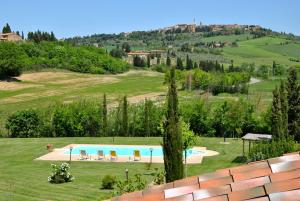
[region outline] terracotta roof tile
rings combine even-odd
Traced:
[[[262,197],[266,195],[265,191],[263,187],[257,187],[253,188],[241,191],[232,192],[228,194],[229,200],[230,201],[236,201],[247,200],[249,199]]]
[[[231,168],[230,170],[231,174],[246,172],[251,171],[255,169],[262,168],[268,168],[269,166],[268,162],[264,161],[262,162],[257,162],[241,166]]]
[[[193,200],[193,195],[191,194],[186,194],[188,195],[184,195],[172,198],[166,199],[164,200],[173,201],[193,201],[194,199]]]
[[[271,174],[271,169],[268,167],[264,168],[255,168],[250,171],[238,173],[233,174],[233,178],[235,182],[238,181],[250,179],[260,177],[267,176]]]
[[[296,161],[284,162],[273,164],[271,164],[271,168],[273,173],[284,172],[282,171],[287,171],[300,168],[300,160]]]
[[[164,192],[165,189],[170,189],[174,187],[174,186],[173,182],[169,183],[160,185],[156,185],[152,186],[151,187],[144,190],[143,191],[143,195],[146,195],[159,192]]]
[[[244,190],[250,188],[261,186],[262,186],[267,183],[270,183],[270,180],[268,176],[263,176],[265,177],[260,177],[252,179],[246,180],[241,181],[232,183],[231,185],[232,191],[239,191]]]
[[[284,156],[291,155],[298,155],[296,154],[300,155],[300,152],[290,152],[292,153],[288,153],[284,154]]]
[[[269,164],[271,165],[277,163],[285,162],[294,161],[300,160],[300,155],[298,154],[294,155],[296,154],[291,154],[293,155],[288,155],[280,157],[268,159]]]
[[[268,197],[266,196],[267,197],[263,197],[246,200],[249,201],[270,201]]]
[[[300,190],[295,190],[291,191],[283,192],[274,193],[269,195],[270,201],[299,201],[300,199]]]
[[[279,192],[289,191],[291,190],[300,189],[300,179],[291,179],[293,180],[288,180],[282,181],[266,184],[265,185],[266,192],[269,194]]]
[[[199,185],[197,184],[198,185],[193,185],[180,187],[169,189],[168,189],[164,191],[165,193],[165,198],[171,198],[179,196],[188,194],[193,192],[194,191],[199,189]]]
[[[197,200],[198,200],[211,197],[222,195],[229,194],[227,193],[231,192],[231,189],[229,185],[225,185],[227,186],[222,186],[213,188],[203,189],[198,190],[193,192],[194,199]]]
[[[194,200],[197,201],[228,201],[228,196],[226,195],[221,195],[223,196],[218,196],[214,197],[206,198],[198,200]]]
[[[233,182],[232,176],[225,176],[227,177],[223,177],[211,180],[203,181],[200,182],[200,186],[201,190],[203,188],[208,188],[222,186],[229,184]]]
[[[211,180],[224,177],[229,176],[230,176],[229,171],[224,171],[219,172],[209,173],[198,176],[199,180],[199,182],[210,180]]]
[[[281,181],[292,179],[300,178],[300,169],[296,169],[294,170],[283,172],[275,173],[270,175],[270,178],[272,182],[276,182]]]
[[[147,195],[144,195],[142,199],[139,199],[139,201],[147,201],[160,200],[164,200],[165,195],[164,192],[158,192],[154,193],[151,193]]]
[[[186,178],[185,178],[181,180],[174,181],[174,187],[177,187],[190,185],[199,184],[198,177],[199,176],[194,176]]]
[[[133,192],[124,194],[121,196],[114,198],[113,201],[134,201],[142,198],[142,191],[135,191],[137,192]]]

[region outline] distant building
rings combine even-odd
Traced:
[[[157,58],[161,58],[163,53],[166,51],[162,50],[151,50],[149,51],[134,51],[127,53],[127,57],[125,59],[128,63],[133,64],[134,62],[134,57],[139,57],[147,61],[148,57],[150,60],[150,65],[156,65],[157,63]]]
[[[20,36],[15,33],[1,33],[0,36],[0,41],[14,41],[12,42],[22,41],[22,40],[21,36]]]

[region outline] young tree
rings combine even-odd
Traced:
[[[281,82],[279,90],[280,103],[281,109],[281,114],[282,128],[282,132],[283,136],[281,137],[287,138],[288,134],[288,109],[287,96],[285,88],[285,86],[284,82]]]
[[[124,96],[123,103],[122,118],[122,134],[126,136],[128,136],[128,105],[127,96]]]
[[[185,168],[185,177],[187,177],[187,150],[191,148],[192,148],[196,141],[196,137],[193,131],[191,130],[190,129],[190,125],[182,120],[181,121],[181,128],[182,132],[183,148],[184,152]]]
[[[280,96],[277,86],[276,88],[273,92],[273,98],[272,107],[271,120],[272,124],[271,125],[271,133],[273,137],[274,140],[278,140],[282,139],[282,119],[280,101]]]
[[[183,170],[182,155],[183,151],[182,144],[182,138],[179,117],[178,101],[176,85],[175,74],[175,68],[170,69],[170,78],[169,83],[170,83],[168,91],[167,102],[167,107],[166,120],[163,125],[164,129],[163,141],[164,163],[166,175],[166,182],[171,182],[175,180],[183,178]]]
[[[297,80],[297,73],[296,69],[293,68],[289,70],[289,75],[288,77],[286,86],[288,103],[288,128],[289,134],[290,136],[294,136],[294,139],[299,142],[300,142],[300,86]]]
[[[103,102],[102,115],[103,120],[102,118],[103,123],[102,121],[103,127],[103,132],[104,136],[107,136],[107,130],[108,126],[107,121],[107,104],[106,95],[104,92],[103,98]]]
[[[131,51],[131,47],[130,47],[129,43],[125,42],[127,43],[123,43],[122,45],[122,49],[127,53],[129,53]]]
[[[145,99],[144,112],[144,127],[146,132],[146,136],[149,137],[150,137],[150,115],[151,105],[151,101],[150,101],[147,99]]]

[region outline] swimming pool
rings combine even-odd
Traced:
[[[141,156],[150,156],[151,152],[151,148],[152,150],[152,156],[158,156],[162,157],[163,155],[163,151],[161,146],[136,146],[116,145],[79,145],[81,146],[77,146],[73,147],[72,151],[72,155],[75,154],[80,154],[80,150],[86,150],[87,154],[91,155],[95,155],[97,154],[99,150],[104,150],[103,151],[105,155],[109,155],[110,151],[112,150],[116,151],[117,155],[122,156],[129,156],[133,155],[134,150],[139,150],[141,154]],[[187,157],[194,155],[200,155],[205,153],[205,150],[202,151],[193,149],[189,149],[187,152]],[[70,150],[68,149],[64,151],[64,154],[70,154]]]

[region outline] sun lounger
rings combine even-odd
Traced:
[[[105,158],[105,156],[103,150],[98,150],[98,160],[104,160]]]
[[[139,150],[134,150],[134,161],[140,161],[141,159],[141,155]]]
[[[117,160],[117,155],[116,151],[112,150],[110,152],[110,160]]]
[[[80,150],[80,160],[87,160],[89,158],[87,153],[86,150]]]

